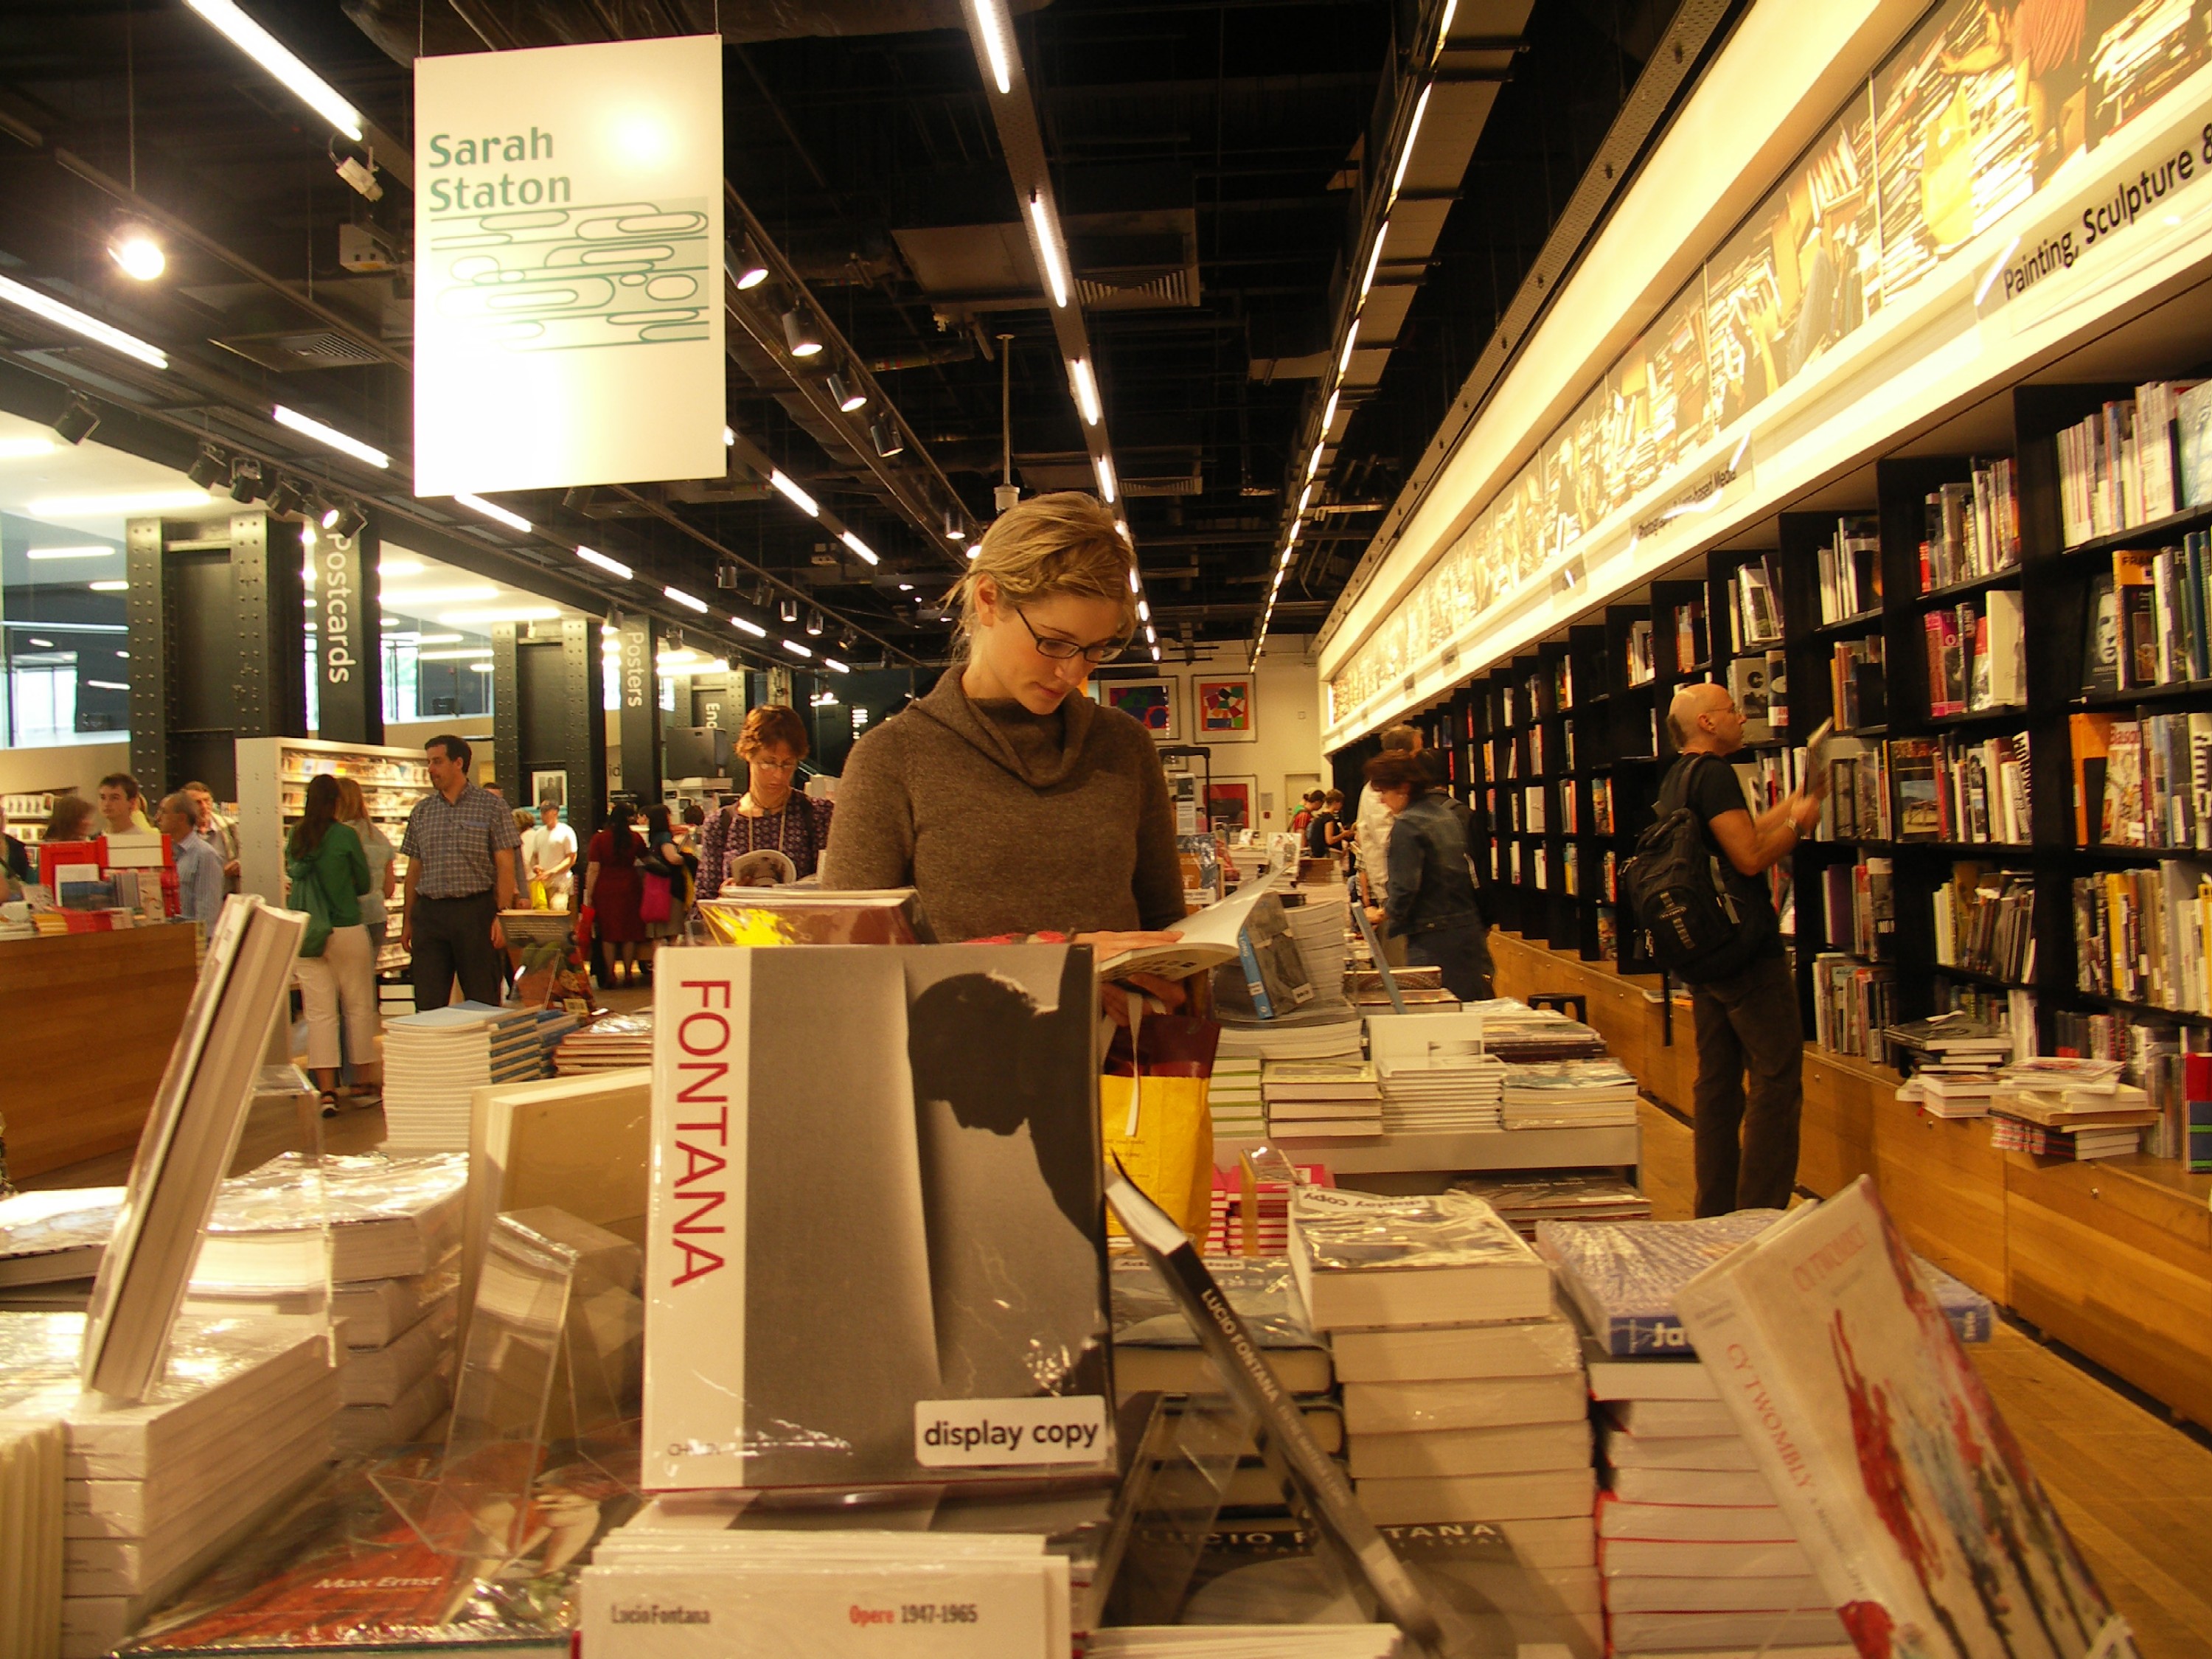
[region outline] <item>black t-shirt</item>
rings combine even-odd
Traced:
[[[1324,808],[1314,815],[1306,826],[1307,856],[1316,858],[1326,857],[1330,850],[1328,830],[1337,822],[1337,814]]]
[[[1765,874],[1747,877],[1735,867],[1711,829],[1712,819],[1730,811],[1748,811],[1739,771],[1726,757],[1685,756],[1676,761],[1676,769],[1692,768],[1684,803],[1699,820],[1706,845],[1717,860],[1722,877],[1741,913],[1761,919],[1767,939],[1759,954],[1767,957],[1783,955],[1777,917]],[[1684,786],[1671,775],[1662,795],[1668,799]]]

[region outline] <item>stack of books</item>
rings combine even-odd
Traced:
[[[536,1008],[537,1032],[542,1055],[540,1076],[554,1076],[556,1057],[562,1044],[581,1029],[581,1023],[575,1015],[561,1007],[550,1006]]]
[[[392,1019],[385,1027],[385,1109],[388,1146],[410,1152],[465,1152],[468,1144],[471,1091],[489,1084],[529,1080],[542,1075],[543,1059],[534,1012],[465,1003]]]
[[[1267,1257],[1207,1255],[1206,1267],[1239,1318],[1322,1451],[1341,1464],[1346,1439],[1341,1411],[1333,1395],[1334,1375],[1328,1346],[1309,1322],[1289,1262],[1280,1249]],[[1222,1396],[1228,1387],[1206,1354],[1172,1291],[1145,1259],[1133,1255],[1115,1258],[1110,1271],[1115,1389],[1121,1402],[1145,1391],[1188,1396]],[[1220,1494],[1223,1507],[1249,1512],[1283,1510],[1285,1495],[1279,1478],[1267,1469],[1256,1443],[1246,1443]]]
[[[1533,1243],[1537,1225],[1544,1220],[1649,1220],[1651,1216],[1651,1200],[1619,1176],[1607,1172],[1558,1170],[1470,1176],[1455,1183],[1455,1188],[1487,1201],[1506,1223]]]
[[[1266,1060],[1313,1060],[1359,1057],[1363,1052],[1361,1021],[1346,1007],[1315,1013],[1310,1008],[1285,1019],[1261,1023],[1242,1023],[1223,1020],[1216,1059],[1255,1057]]]
[[[458,1306],[459,1263],[469,1157],[443,1153],[417,1157],[330,1156],[315,1164],[288,1153],[224,1184],[194,1275],[187,1308],[209,1316],[311,1312],[322,1300],[326,1259],[330,1316],[338,1325],[344,1359],[338,1378],[342,1408],[332,1423],[334,1442],[342,1451],[368,1451],[410,1440],[439,1414],[448,1401]]]
[[[651,1062],[653,1016],[650,1009],[634,1012],[605,1015],[561,1041],[554,1057],[554,1069],[558,1075],[647,1066]]]
[[[82,1311],[88,1304],[95,1275],[114,1228],[125,1189],[119,1186],[22,1192],[0,1200],[0,1311]]]
[[[1637,1122],[1637,1087],[1633,1077],[1618,1060],[1608,1057],[1510,1065],[1504,1068],[1501,1109],[1504,1127],[1509,1130],[1635,1126]]]
[[[1535,1063],[1603,1056],[1607,1050],[1595,1030],[1552,1009],[1535,1009],[1508,998],[1463,1006],[1462,1013],[1480,1016],[1485,1051],[1510,1063]]]
[[[1216,1137],[1235,1139],[1260,1139],[1267,1133],[1261,1089],[1261,1063],[1256,1056],[1241,1055],[1215,1060],[1208,1082],[1207,1103]]]
[[[1405,1015],[1373,1014],[1366,1020],[1370,1048],[1382,1090],[1385,1128],[1390,1132],[1494,1130],[1501,1128],[1500,1103],[1504,1073],[1503,1062],[1484,1051],[1485,1021],[1463,1011]]]
[[[187,1316],[178,1323],[166,1376],[140,1405],[105,1406],[100,1395],[80,1393],[80,1354],[86,1320],[79,1314],[0,1314],[0,1415],[59,1424],[64,1440],[62,1654],[65,1659],[92,1659],[106,1652],[327,1460],[337,1389],[320,1322],[298,1319],[204,1320]]]
[[[1599,1403],[1606,1490],[1598,1501],[1599,1558],[1613,1653],[1625,1656],[1747,1647],[1784,1655],[1794,1649],[1848,1650],[1848,1637],[1756,1457],[1720,1395],[1716,1379],[1692,1351],[1674,1304],[1683,1285],[1781,1218],[1778,1211],[1747,1211],[1709,1220],[1662,1223],[1542,1223],[1537,1248],[1553,1265],[1582,1333],[1591,1396]],[[1924,1262],[1916,1262],[1923,1281],[1966,1340],[1988,1340],[1995,1316],[1988,1300]]]
[[[1443,984],[1440,968],[1425,966],[1390,969],[1389,981],[1398,992],[1398,1000],[1408,1009],[1457,1011],[1461,1001]],[[1392,1011],[1393,1004],[1381,969],[1347,969],[1344,976],[1346,998],[1354,1006],[1367,1010]]]
[[[1992,1145],[2002,1150],[2020,1150],[2046,1158],[2087,1160],[2131,1155],[2138,1150],[2142,1131],[2157,1126],[2159,1115],[2147,1091],[2121,1080],[2121,1061],[2063,1057],[2032,1057],[2007,1066],[1992,1079]]]
[[[1228,1256],[1279,1256],[1287,1253],[1290,1185],[1284,1182],[1255,1181],[1250,1200],[1250,1228],[1245,1227],[1247,1203],[1241,1170],[1232,1168],[1214,1170],[1206,1249],[1210,1253]],[[1293,1165],[1300,1182],[1327,1188],[1334,1184],[1333,1175],[1325,1164]]]
[[[1269,1060],[1264,1065],[1261,1085],[1270,1134],[1279,1140],[1353,1135],[1378,1135],[1383,1132],[1382,1096],[1373,1063],[1353,1057],[1317,1060]]]
[[[1591,1516],[1594,1480],[1580,1341],[1554,1306],[1550,1271],[1534,1252],[1481,1200],[1461,1193],[1401,1197],[1301,1188],[1291,1200],[1291,1261],[1314,1327],[1329,1333],[1344,1402],[1347,1450],[1358,1498],[1379,1526],[1495,1522],[1597,1641],[1598,1600]]]
[[[0,1531],[0,1654],[13,1659],[43,1659],[56,1650],[62,1617],[65,1437],[58,1422],[0,1421],[0,1512],[9,1522]]]

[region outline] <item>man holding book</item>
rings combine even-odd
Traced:
[[[1744,718],[1725,685],[1703,682],[1684,687],[1669,705],[1667,725],[1680,755],[1662,785],[1655,809],[1662,821],[1679,805],[1698,818],[1724,896],[1733,901],[1741,923],[1737,940],[1691,988],[1698,1060],[1693,1095],[1696,1212],[1701,1218],[1749,1208],[1786,1208],[1795,1187],[1802,1095],[1802,1032],[1796,988],[1781,942],[1778,916],[1764,876],[1818,823],[1824,777],[1753,817],[1730,757],[1743,748]]]

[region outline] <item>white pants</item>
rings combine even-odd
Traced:
[[[340,1010],[343,1010],[346,1054],[356,1066],[380,1063],[376,1041],[380,1027],[374,973],[374,950],[364,925],[333,928],[319,957],[299,958],[297,967],[308,1030],[308,1066],[314,1069],[336,1068],[341,1064]]]

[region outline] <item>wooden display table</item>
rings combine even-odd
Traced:
[[[9,1061],[9,1081],[0,1088],[11,1172],[17,1179],[136,1146],[196,983],[196,931],[192,926],[173,925],[0,942],[0,998],[17,1040]]]
[[[2043,1330],[2201,1425],[2212,1423],[2212,1176],[2186,1174],[2175,1161],[2138,1157],[2078,1163],[1995,1150],[1987,1119],[1938,1120],[1894,1097],[1902,1075],[1887,1067],[1806,1046],[1798,1184],[1823,1197],[1863,1175],[1873,1176],[1895,1224],[1913,1249]],[[1524,998],[1535,992],[1582,992],[1590,996],[1591,1020],[1648,1095],[1684,1118],[1693,1117],[1694,1049],[1686,997],[1676,1002],[1674,1046],[1664,1044],[1656,977],[1628,976],[1495,929],[1491,937],[1498,994]]]

